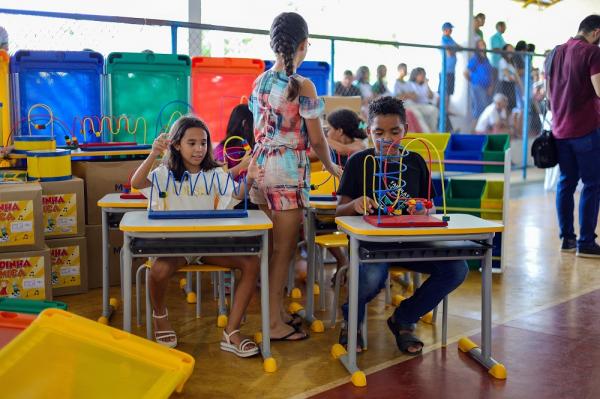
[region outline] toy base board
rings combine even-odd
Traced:
[[[247,210],[239,210],[233,209],[231,210],[223,210],[191,211],[184,210],[162,211],[158,211],[148,210],[148,219],[204,219],[227,218],[245,218],[249,216]]]
[[[446,227],[448,223],[432,216],[428,215],[380,215],[382,216],[374,215],[365,215],[363,220],[372,225],[378,227],[399,228],[422,227]]]
[[[142,194],[121,194],[120,197],[120,199],[131,199],[142,200],[147,198]]]

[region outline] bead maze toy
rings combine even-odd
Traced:
[[[13,140],[14,148],[13,152],[19,154],[24,154],[28,151],[45,150],[56,150],[56,141],[54,133],[54,124],[59,121],[55,117],[51,108],[45,104],[38,103],[29,108],[27,118],[23,118],[14,128],[11,134]],[[32,112],[39,108],[45,110],[47,114],[36,114]],[[59,122],[67,134],[70,132],[64,123]],[[27,124],[27,134],[24,134],[24,128],[23,123]],[[43,131],[47,131],[46,134],[38,134]]]
[[[445,192],[443,196],[443,215],[441,219],[427,214],[413,214],[424,209],[431,209],[433,205],[431,193],[432,184],[431,177],[432,163],[431,148],[437,153],[437,149],[428,140],[420,138],[405,138],[392,141],[388,141],[381,139],[376,141],[375,145],[379,147],[379,152],[374,156],[370,155],[364,158],[363,185],[364,189],[363,204],[365,211],[364,220],[370,224],[379,227],[444,227],[448,225],[449,217],[446,212]],[[428,153],[428,158],[429,173],[427,198],[411,198],[403,193],[407,182],[402,179],[402,175],[407,169],[404,159],[409,153],[409,148],[413,142],[420,142],[424,144]],[[374,200],[378,205],[376,216],[367,213],[367,163],[370,159],[373,163],[372,191]],[[404,146],[400,145],[403,140],[411,140]],[[443,169],[441,172],[443,181]],[[442,186],[442,192],[446,189]]]
[[[96,116],[86,116],[81,119],[81,126],[80,131],[84,139],[84,143],[78,146],[83,151],[94,151],[99,150],[110,151],[114,151],[134,149],[149,149],[152,145],[146,143],[147,139],[147,123],[144,117],[131,118],[125,115],[117,116],[104,116],[100,117]],[[114,139],[121,134],[125,132],[133,137],[134,141],[115,141]],[[135,139],[136,135],[140,134],[140,128],[143,135],[142,143],[139,144]],[[89,142],[88,135],[99,138],[101,142]],[[73,124],[77,124],[76,119]]]

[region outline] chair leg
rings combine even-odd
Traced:
[[[319,289],[320,287],[319,294],[319,300],[320,310],[323,311],[325,310],[325,258],[327,254],[327,249],[323,247],[323,250],[321,254],[321,258],[319,264]]]
[[[218,298],[219,302],[218,309],[218,315],[227,314],[227,311],[225,301],[225,289],[224,276],[224,272],[218,272]]]
[[[367,335],[368,333],[367,329],[368,321],[367,323],[368,317],[368,311],[367,304],[365,304],[365,310],[363,322],[361,324],[360,329],[361,327],[361,332],[363,339],[363,350],[367,350],[368,346],[368,339]]]
[[[201,274],[200,270],[195,272],[196,276],[196,318],[200,318],[201,316]]]
[[[391,303],[391,273],[388,272],[387,278],[385,284],[385,301],[386,305],[390,305]]]
[[[432,324],[436,324],[437,319],[438,307],[439,305],[435,307],[432,312]]]
[[[235,293],[235,282],[236,278],[235,276],[236,274],[234,269],[231,269],[230,274],[231,274],[230,283],[230,300],[229,309],[231,309],[233,305],[234,301]]]
[[[448,305],[448,296],[447,296],[443,299],[442,320],[442,346],[445,347],[447,343],[447,327]]]
[[[336,275],[334,289],[334,294],[333,299],[331,305],[330,312],[331,316],[330,327],[333,328],[335,327],[337,319],[337,310],[339,301],[341,281],[341,277],[346,270],[347,270],[348,266],[346,265],[337,270]]]
[[[149,269],[146,268],[145,272],[145,279],[146,283],[145,288],[146,313],[146,329],[147,339],[152,340],[152,307],[150,299],[150,293],[149,284],[150,276]]]
[[[211,272],[211,279],[213,286],[213,294],[214,300],[217,300],[218,296],[217,276],[217,272]]]
[[[146,268],[146,265],[142,265],[137,269],[136,274],[135,280],[136,288],[136,324],[138,327],[141,326],[141,300],[140,296],[141,286],[141,276],[142,270]]]
[[[288,268],[288,279],[286,287],[287,297],[291,296],[292,291],[295,285],[294,279],[295,267],[294,269],[295,261],[294,257],[293,257]]]

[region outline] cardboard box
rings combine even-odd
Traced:
[[[43,217],[45,238],[49,239],[78,236],[84,236],[85,232],[85,228],[84,187],[82,179],[75,177],[70,180],[49,182],[41,182],[42,192]]]
[[[32,251],[45,249],[44,238],[44,233],[42,215],[42,193],[41,186],[37,183],[28,183],[26,184],[7,184],[0,185],[0,252]]]
[[[54,297],[62,295],[84,293],[88,291],[88,285],[87,266],[88,262],[87,253],[87,245],[85,237],[77,237],[73,238],[67,238],[48,240],[45,242],[50,249],[51,263],[51,282]]]
[[[142,162],[142,160],[124,160],[120,161],[73,161],[72,168],[73,175],[84,179],[84,187],[86,203],[85,211],[86,225],[97,225],[101,224],[101,210],[96,204],[103,196],[109,193],[117,193],[123,191],[123,185],[127,184],[130,176]]]
[[[87,225],[86,232],[88,256],[88,289],[98,288],[102,286],[102,230],[101,225]],[[109,240],[110,246],[109,250],[110,280],[110,285],[115,286],[120,284],[120,253],[123,242],[123,233],[118,230],[109,230]],[[133,258],[132,279],[134,279],[137,267],[145,262],[147,258]]]
[[[48,300],[52,299],[50,250],[45,245],[43,250],[27,252],[22,252],[0,253],[0,297],[7,297],[29,299]]]
[[[323,96],[323,98],[325,105],[323,118],[325,127],[327,124],[327,115],[334,111],[338,109],[344,108],[349,109],[355,112],[360,116],[361,114],[361,96],[342,97],[344,96]]]

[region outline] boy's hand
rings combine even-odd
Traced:
[[[167,150],[170,143],[170,141],[168,138],[168,134],[166,133],[162,133],[155,139],[152,146],[151,155],[158,156],[163,155],[161,154]]]
[[[378,206],[377,202],[373,198],[369,197],[361,196],[353,201],[353,207],[355,212],[361,215],[370,214],[374,213]],[[366,201],[366,211],[365,208],[365,199]]]

